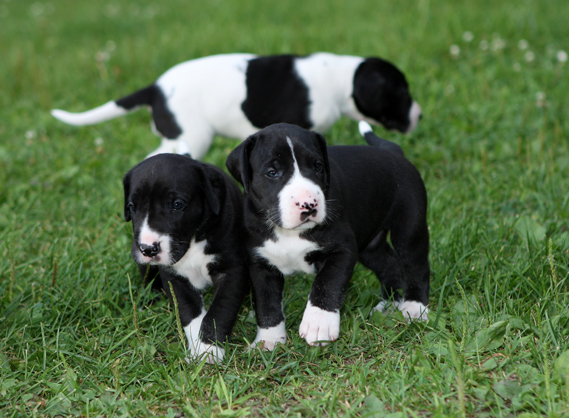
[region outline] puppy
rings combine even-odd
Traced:
[[[134,234],[132,246],[132,256],[139,265],[142,276],[146,277],[149,264],[152,276],[158,272],[155,282],[161,285],[171,301],[175,295],[178,306],[180,319],[189,343],[190,356],[197,358],[205,353],[209,362],[221,361],[224,355],[224,343],[228,339],[244,297],[250,288],[245,252],[241,240],[244,233],[242,193],[232,179],[219,168],[193,160],[185,155],[163,154],[145,160],[130,170],[123,179],[125,201],[124,214],[126,221],[132,221]],[[214,295],[209,311],[205,310],[200,292],[210,285],[214,286]],[[171,283],[174,295],[170,291]]]
[[[409,132],[415,128],[421,115],[421,108],[411,97],[405,77],[393,64],[378,58],[364,58],[352,56],[340,56],[328,53],[317,53],[307,56],[282,55],[262,57],[250,54],[234,54],[216,55],[188,61],[175,66],[162,75],[155,83],[128,96],[82,113],[71,113],[61,110],[52,110],[52,115],[63,122],[74,125],[90,125],[123,115],[142,106],[150,106],[153,117],[153,129],[162,139],[162,145],[150,155],[170,152],[187,153],[196,159],[201,159],[209,148],[215,135],[244,139],[259,129],[278,122],[284,122],[319,131],[325,131],[342,115],[358,120],[365,120],[374,124],[381,123],[388,129]]]
[[[265,349],[273,350],[276,344],[286,341],[285,322],[282,305],[284,276],[301,272],[316,274],[300,326],[300,335],[312,346],[338,339],[340,327],[340,309],[357,260],[375,272],[382,285],[383,300],[374,308],[381,311],[388,307],[397,307],[407,319],[427,319],[430,269],[428,259],[429,237],[426,219],[427,195],[419,172],[404,156],[401,147],[375,136],[367,123],[361,122],[361,130],[370,146],[328,146],[320,134],[287,124],[278,124],[267,127],[240,144],[229,156],[226,163],[232,175],[243,185],[245,193],[245,223],[248,233],[247,245],[250,257],[250,271],[255,298],[258,329],[253,346],[262,341]]]

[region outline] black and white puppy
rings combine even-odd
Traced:
[[[269,351],[286,340],[285,321],[282,304],[284,276],[299,272],[316,274],[300,326],[300,335],[311,345],[323,344],[338,339],[340,328],[340,309],[357,260],[375,272],[382,285],[383,299],[373,310],[396,307],[409,319],[427,320],[430,270],[428,258],[429,238],[426,218],[427,208],[427,194],[419,172],[404,156],[400,146],[376,137],[367,123],[360,121],[360,129],[371,146],[328,146],[320,134],[287,124],[272,125],[251,136],[230,154],[226,164],[233,176],[244,185],[245,197],[245,225],[248,231],[248,245],[251,277],[255,298],[258,329],[253,345],[262,341]]]
[[[71,113],[61,110],[52,110],[52,115],[63,122],[74,125],[89,125],[124,115],[141,106],[150,106],[153,117],[152,129],[162,138],[162,145],[150,155],[169,152],[188,153],[195,159],[201,159],[207,152],[215,135],[244,139],[262,128],[275,123],[284,122],[319,131],[327,130],[337,119],[344,115],[355,120],[365,120],[373,124],[381,123],[387,128],[409,133],[415,128],[421,115],[421,108],[411,97],[405,77],[394,65],[382,59],[335,55],[328,53],[316,53],[308,56],[283,55],[262,57],[250,54],[230,54],[216,55],[188,61],[172,67],[153,84],[128,96],[82,113]]]
[[[143,279],[147,274],[147,267],[159,275],[156,279],[172,301],[171,283],[179,309],[180,319],[189,343],[190,356],[197,358],[206,353],[209,362],[220,361],[224,355],[224,344],[231,332],[244,297],[249,290],[249,279],[245,252],[242,241],[244,232],[242,194],[235,182],[226,174],[216,167],[193,160],[186,156],[171,154],[162,154],[145,160],[130,170],[123,179],[125,201],[124,214],[126,221],[132,221],[134,234],[132,246],[132,256],[139,265]],[[211,307],[206,312],[200,292],[211,285],[215,288]]]

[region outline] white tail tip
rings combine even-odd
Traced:
[[[364,121],[360,121],[358,127],[359,125],[359,130],[362,136],[366,136],[364,135],[369,132],[373,132],[373,131],[371,127],[368,123]]]
[[[103,105],[88,111],[79,113],[73,113],[58,109],[55,109],[51,111],[52,116],[61,121],[68,124],[77,126],[90,125],[108,120],[129,113],[126,109],[117,105],[113,100]]]

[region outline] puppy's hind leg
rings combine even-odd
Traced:
[[[153,107],[153,120],[151,125],[153,133],[162,138],[161,146],[145,157],[148,158],[158,154],[167,153],[186,154],[197,160],[201,160],[205,155],[209,149],[213,141],[214,131],[208,124],[203,121],[189,121],[185,120],[178,123],[172,114],[166,108],[160,115]]]
[[[396,308],[401,298],[400,292],[403,288],[403,272],[395,254],[393,250],[387,241],[388,231],[380,231],[377,235],[359,255],[360,262],[375,273],[382,286],[382,300],[372,309],[371,313],[376,311],[383,312],[389,312]]]
[[[371,313],[376,311],[389,313],[396,309],[400,310],[405,318],[409,320],[419,319],[426,320],[429,311],[427,307],[428,297],[428,279],[429,273],[427,261],[427,282],[425,287],[425,272],[421,272],[423,263],[416,265],[414,260],[410,262],[407,257],[403,258],[391,247],[387,240],[387,231],[381,231],[360,254],[361,263],[375,272],[382,285],[382,300],[372,309]]]
[[[404,316],[410,320],[418,319],[421,320],[428,320],[428,302],[430,282],[430,267],[428,259],[429,245],[429,236],[426,222],[419,217],[416,217],[417,222],[398,223],[391,231],[391,239],[395,253],[403,271],[403,298],[398,305],[398,309],[402,311]]]

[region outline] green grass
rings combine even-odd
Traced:
[[[363,1],[234,1],[104,2],[1,0],[0,11],[0,416],[207,416],[506,417],[569,416],[569,101],[569,64],[558,51],[569,51],[569,5],[565,0],[452,2],[439,0]],[[413,93],[424,109],[424,118],[413,135],[404,136],[377,128],[375,132],[399,143],[424,176],[429,195],[432,281],[430,323],[406,325],[400,317],[368,316],[378,299],[379,286],[370,271],[357,266],[342,312],[341,338],[325,348],[309,348],[297,333],[312,278],[291,276],[286,283],[287,344],[271,353],[244,350],[256,333],[249,298],[243,307],[222,365],[186,364],[172,308],[165,300],[141,310],[153,297],[141,284],[130,254],[131,226],[122,220],[122,175],[158,145],[144,111],[100,125],[78,129],[58,122],[48,114],[52,107],[83,111],[146,85],[172,65],[186,59],[225,52],[308,53],[319,50],[358,55],[377,55],[392,60],[406,73]],[[331,144],[362,143],[354,121],[342,120],[325,134]],[[237,141],[218,137],[206,160],[220,166]]]

